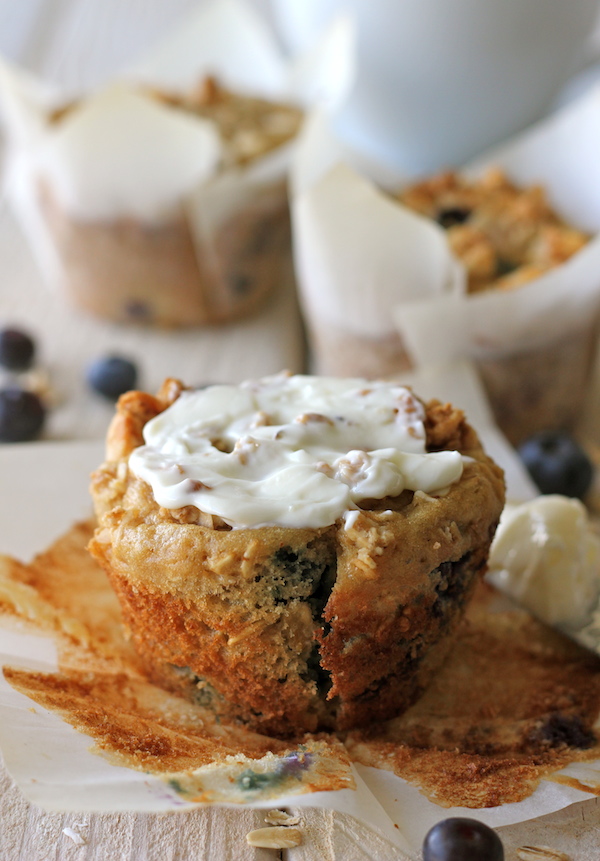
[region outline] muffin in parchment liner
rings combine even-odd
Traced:
[[[212,0],[181,25],[138,64],[94,93],[72,94],[50,92],[5,63],[0,70],[1,104],[10,145],[8,181],[9,194],[45,275],[73,303],[104,319],[170,327],[220,323],[244,316],[258,307],[284,276],[291,252],[286,176],[290,153],[310,96],[328,98],[339,84],[325,81],[323,67],[313,68],[314,79],[283,59],[260,18],[238,0]],[[350,50],[348,40],[334,24],[327,45],[342,54]]]
[[[434,177],[412,178],[390,176],[382,166],[367,163],[337,140],[326,114],[315,115],[307,122],[295,154],[293,168],[293,232],[296,272],[314,354],[314,368],[324,373],[382,375],[400,374],[411,367],[434,365],[465,356],[476,363],[500,427],[514,443],[542,428],[568,427],[576,420],[585,398],[596,347],[598,313],[600,309],[600,174],[594,152],[600,140],[600,90],[595,89],[538,125],[461,169]],[[482,189],[495,184],[494,205],[481,212]],[[506,260],[506,235],[519,253]],[[448,185],[445,198],[436,186]],[[498,246],[491,249],[490,234]]]
[[[435,401],[423,405],[410,390],[395,383],[280,375],[231,387],[213,387],[194,393],[170,379],[157,397],[134,391],[122,396],[107,436],[107,460],[94,472],[91,489],[99,524],[89,549],[106,572],[121,604],[124,622],[149,673],[156,682],[214,710],[217,715],[278,736],[363,725],[401,713],[419,697],[444,660],[481,573],[504,501],[503,473],[485,453],[461,411]],[[391,495],[348,502],[348,487],[360,487],[363,480],[377,483],[396,460],[407,471]],[[204,434],[214,438],[194,466],[177,441],[180,431],[193,447]],[[222,480],[210,467],[212,456],[225,464]],[[368,443],[386,433],[391,448]],[[280,461],[280,446],[291,445],[289,461]],[[154,432],[169,440],[162,456]],[[179,491],[203,495],[179,499]]]

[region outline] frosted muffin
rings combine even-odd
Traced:
[[[416,699],[443,660],[476,581],[483,568],[504,501],[503,473],[483,452],[477,436],[460,411],[437,402],[425,404],[399,383],[281,375],[233,386],[215,386],[194,392],[169,379],[156,397],[136,391],[122,396],[108,434],[106,462],[93,474],[92,491],[99,524],[89,549],[106,571],[120,601],[126,625],[152,679],[210,706],[223,718],[240,720],[255,729],[279,735],[360,725],[398,715]]]
[[[139,91],[153,110],[157,123],[161,113],[165,123],[175,118],[210,121],[219,141],[220,159],[208,181],[166,201],[159,212],[132,210],[126,191],[114,190],[112,195],[121,207],[113,218],[87,214],[88,200],[78,200],[78,212],[65,203],[51,176],[40,175],[36,200],[59,267],[61,287],[75,304],[101,317],[116,321],[169,327],[223,323],[252,313],[279,282],[290,258],[290,229],[284,166],[265,168],[263,164],[293,139],[302,121],[302,113],[296,106],[231,92],[207,76],[190,92]],[[47,118],[51,136],[74,138],[74,148],[80,145],[82,113],[97,110],[85,100],[62,107]],[[151,171],[160,176],[171,158],[178,158],[178,146],[168,137],[162,158],[164,163]],[[119,158],[119,151],[128,151],[127,131],[122,131],[122,141],[111,127],[111,153]],[[110,124],[110,119],[97,119],[95,125]],[[139,162],[149,157],[141,152]]]

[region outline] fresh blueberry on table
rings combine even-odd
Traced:
[[[35,353],[35,343],[31,336],[25,332],[15,328],[5,328],[0,330],[0,366],[8,370],[15,371],[24,371],[29,369],[32,365]]]
[[[87,370],[87,381],[91,388],[98,393],[111,400],[116,400],[121,394],[136,387],[138,374],[136,365],[129,359],[115,355],[97,358],[90,364]]]
[[[496,832],[483,823],[476,820],[467,818],[456,817],[443,820],[432,827],[426,836],[423,845],[423,861],[504,861],[504,852],[502,843]]]
[[[571,497],[583,498],[592,484],[594,470],[589,458],[579,444],[565,431],[543,431],[529,438],[519,448],[519,454],[528,471],[542,494],[559,494]]]
[[[19,442],[34,439],[42,429],[44,423],[46,411],[42,402],[36,394],[15,386],[0,389],[0,442]]]

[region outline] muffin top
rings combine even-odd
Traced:
[[[304,114],[297,106],[251,95],[234,92],[224,86],[213,76],[204,76],[191,91],[180,93],[169,93],[153,90],[152,95],[164,104],[187,112],[215,123],[224,147],[224,164],[243,165],[266,154],[291,140],[298,133]]]
[[[282,374],[234,385],[217,385],[198,390],[183,390],[173,403],[143,426],[143,445],[134,448],[129,458],[129,470],[150,486],[157,503],[168,510],[191,506],[217,517],[232,528],[271,525],[316,529],[330,525],[365,501],[396,497],[406,490],[437,494],[461,478],[464,459],[458,450],[428,452],[424,405],[411,390],[395,382],[329,378]]]
[[[551,206],[544,188],[538,185],[521,188],[516,185],[498,168],[490,168],[480,177],[472,179],[455,171],[444,172],[403,189],[397,196],[398,200],[411,209],[438,222],[446,231],[451,252],[466,266],[468,293],[491,289],[512,289],[539,277],[570,258],[585,245],[589,238],[586,234],[565,223]]]
[[[187,113],[211,122],[215,125],[223,147],[222,167],[244,166],[291,141],[299,131],[303,120],[303,111],[295,105],[232,91],[224,86],[213,76],[202,77],[196,86],[187,91],[173,92],[155,88],[145,88],[145,94],[166,107]],[[81,102],[71,101],[52,111],[48,118],[51,124],[60,124]]]
[[[210,570],[210,583],[225,579],[224,564],[234,578],[253,578],[256,554],[270,554],[274,548],[323,542],[338,555],[336,592],[360,627],[360,617],[387,593],[397,596],[401,584],[409,593],[415,582],[447,561],[457,561],[476,547],[487,548],[504,503],[503,471],[485,454],[476,433],[459,409],[433,399],[424,404],[400,384],[348,380],[332,381],[349,401],[373,400],[374,445],[386,447],[369,449],[368,440],[349,436],[342,452],[329,449],[330,464],[322,457],[323,449],[298,448],[298,462],[310,475],[304,487],[335,488],[344,508],[335,520],[329,497],[323,504],[330,522],[320,527],[282,525],[273,521],[247,527],[235,520],[233,527],[220,516],[205,511],[213,491],[208,489],[199,504],[177,505],[177,498],[167,506],[157,501],[153,486],[134,472],[136,458],[147,444],[154,420],[177,415],[173,407],[199,395],[175,379],[166,379],[157,395],[134,390],[121,396],[108,431],[105,462],[92,473],[91,492],[98,523],[94,545],[110,556],[110,565],[124,563],[128,578],[163,590],[167,582],[191,597],[199,590],[198,559],[204,572]],[[457,476],[451,483],[449,474],[441,476],[439,490],[404,489],[398,494],[352,500],[351,488],[343,481],[351,445],[367,465],[374,452],[399,452],[424,464],[440,462],[433,454],[449,455]],[[238,387],[220,386],[205,390],[209,398],[220,397],[223,412],[236,397],[255,397],[252,386],[285,390],[291,399],[299,385],[328,384],[327,378],[277,376]],[[281,425],[260,424],[250,429],[246,412],[244,430],[275,434],[291,426],[291,433],[317,435],[321,422],[294,423],[294,416],[305,416],[305,401],[288,414],[273,416]],[[279,473],[281,497],[274,500],[288,516],[307,515],[315,505],[310,494],[289,486],[285,469]],[[167,459],[165,472],[174,485],[195,480],[210,485],[210,481],[188,476],[176,440],[172,451],[155,449],[151,457]],[[241,476],[234,441],[224,439],[222,426],[207,444],[201,432],[195,445],[217,459],[222,448],[229,449],[234,478]],[[388,443],[398,421],[398,438],[415,447],[406,453]],[[252,495],[253,481],[234,485],[234,505],[243,492]],[[337,457],[341,475],[336,479],[326,474]],[[333,410],[327,418],[341,422],[343,414]],[[261,404],[268,407],[270,392],[261,394]],[[385,392],[388,398],[380,414],[377,409]],[[398,418],[394,412],[409,409],[408,415]],[[398,466],[392,454],[389,470]],[[349,416],[361,415],[358,406]],[[202,487],[188,488],[202,494]],[[402,474],[398,488],[407,478]],[[373,395],[359,394],[370,389]]]

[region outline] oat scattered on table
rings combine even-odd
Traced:
[[[286,826],[274,826],[257,829],[247,834],[246,838],[249,845],[259,848],[263,848],[284,849],[291,848],[301,845],[303,841],[303,837],[300,830]]]
[[[80,834],[70,827],[63,828],[63,833],[73,841],[76,845],[81,846],[86,845],[86,841]]]
[[[571,856],[550,847],[544,846],[524,846],[517,849],[517,855],[520,861],[572,861]]]
[[[300,824],[300,817],[292,815],[283,810],[275,809],[268,812],[265,817],[265,822],[270,825],[276,826],[294,826]]]

